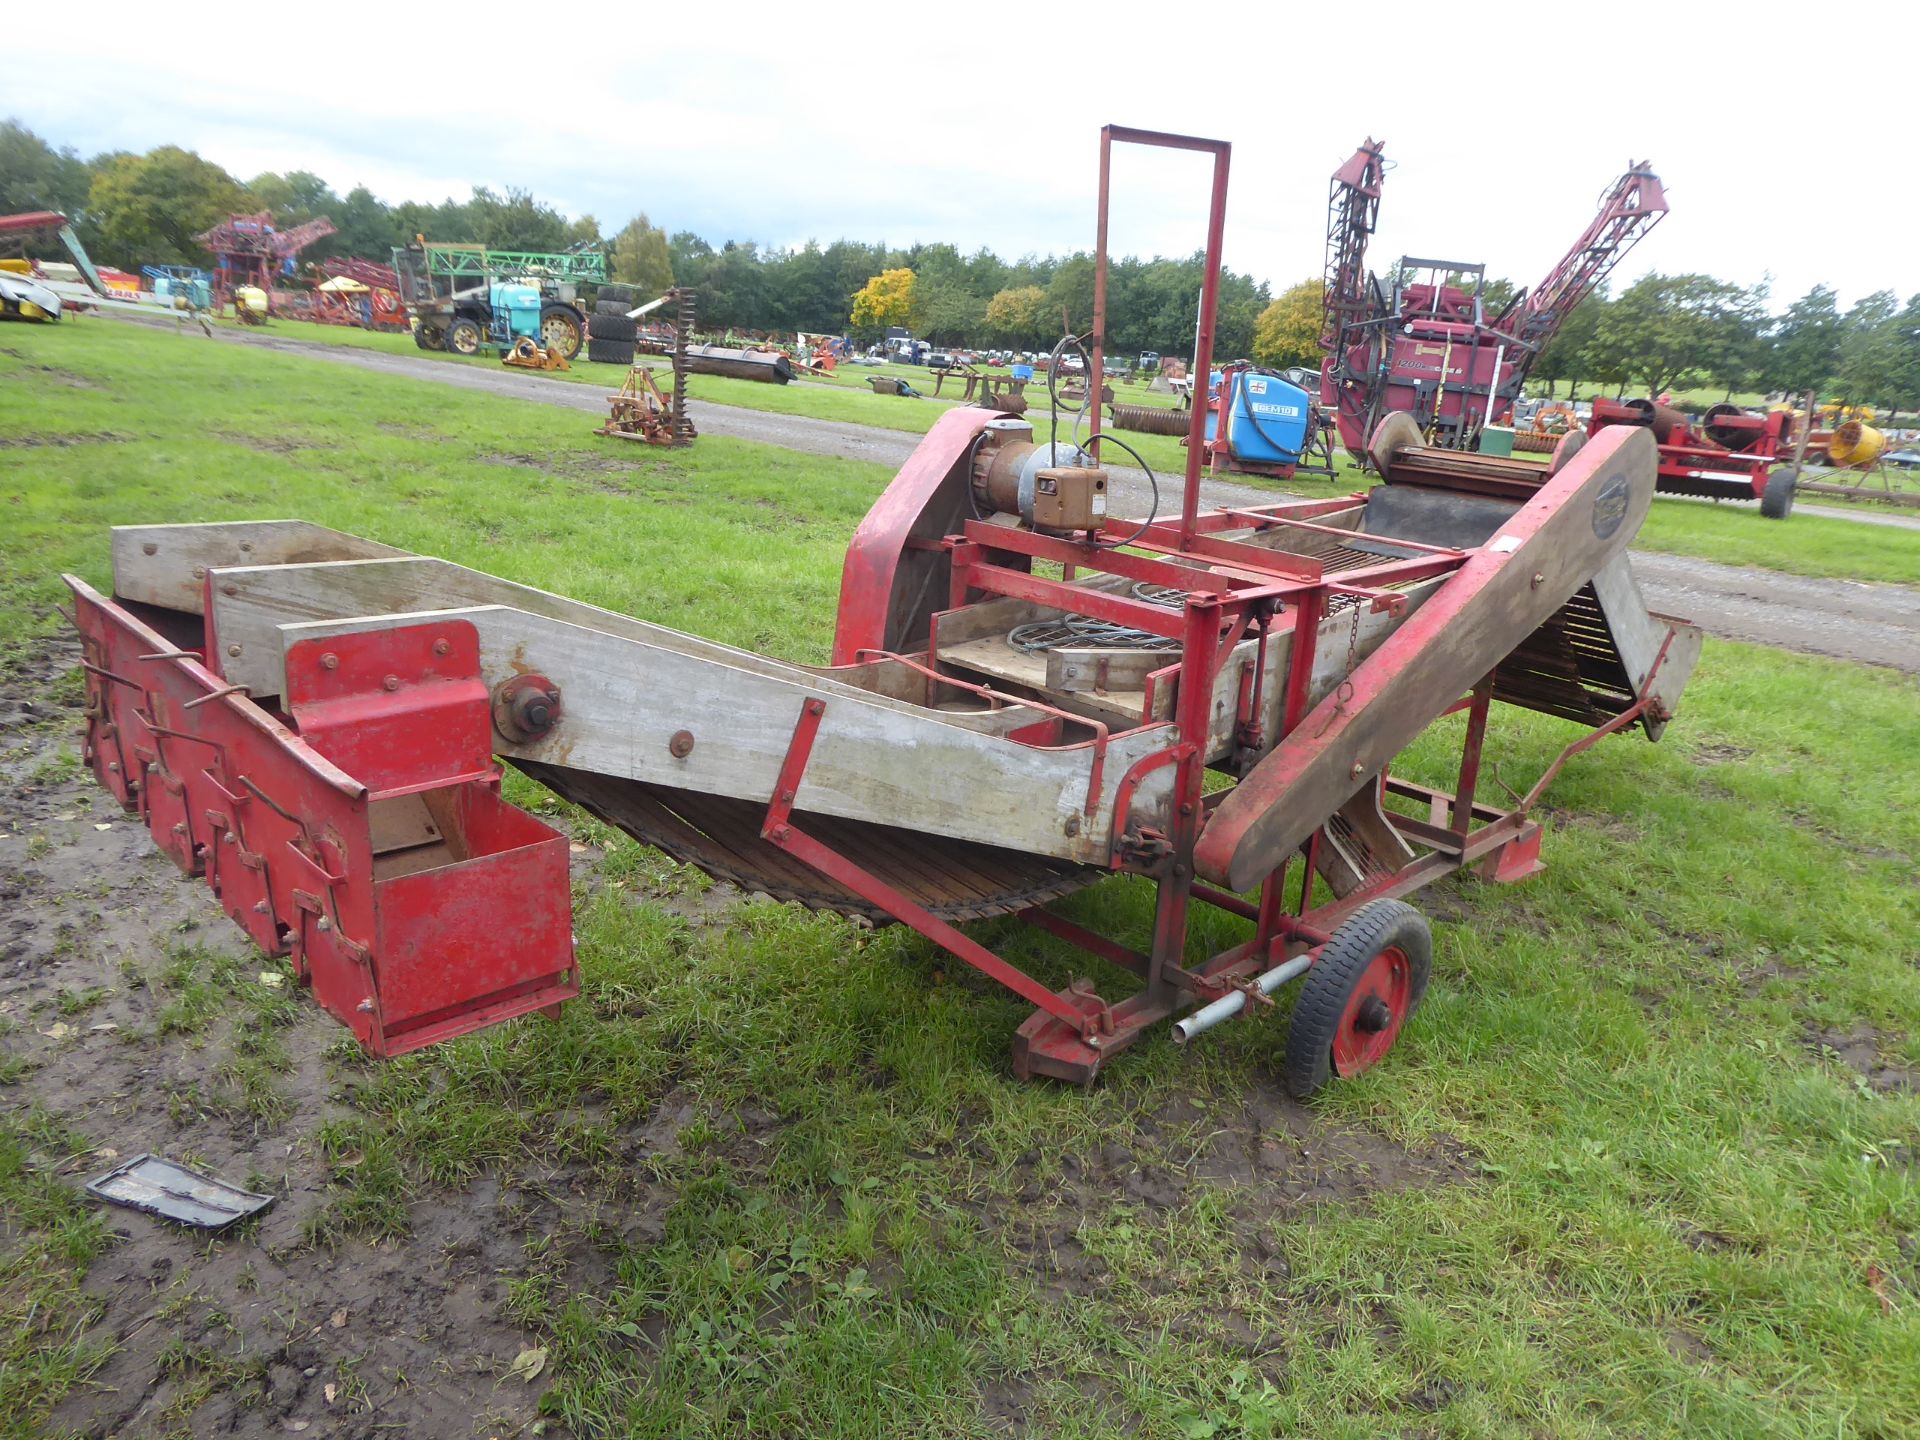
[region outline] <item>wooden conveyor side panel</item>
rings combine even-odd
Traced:
[[[1282,862],[1360,787],[1551,617],[1633,539],[1646,515],[1654,490],[1657,455],[1650,436],[1623,430],[1593,441],[1505,522],[1422,607],[1263,759],[1211,816],[1194,852],[1197,873],[1236,891],[1248,889]]]

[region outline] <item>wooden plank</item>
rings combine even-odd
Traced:
[[[1111,729],[1129,729],[1142,725],[1146,698],[1143,689],[1097,695],[1056,691],[1048,686],[1049,662],[1046,653],[1021,652],[1002,636],[989,636],[955,645],[942,643],[939,654],[943,664],[1039,693],[1048,704],[1104,723]],[[1178,663],[1178,652],[1160,652],[1161,665]]]
[[[1108,747],[1094,815],[1084,814],[1093,757],[1091,744],[1042,749],[971,730],[944,712],[906,706],[756,657],[754,667],[736,666],[686,648],[636,640],[500,606],[307,622],[280,627],[284,647],[331,635],[457,619],[472,623],[480,636],[483,680],[491,687],[527,669],[552,677],[565,697],[561,721],[549,734],[520,746],[496,736],[497,754],[766,803],[805,701],[825,697],[828,706],[795,807],[1080,862],[1105,861],[1115,790],[1132,763],[1169,743],[1160,726],[1113,737]],[[1173,771],[1164,766],[1141,781],[1133,811],[1141,823],[1164,824]],[[694,749],[676,758],[668,742],[681,729],[694,735]]]
[[[196,524],[173,524],[113,527],[111,541],[115,596],[192,614],[204,613],[203,584],[207,571],[220,566],[259,565],[404,556],[405,551],[304,521],[271,520]]]
[[[1144,696],[1146,676],[1170,663],[1178,652],[1131,648],[1073,647],[1045,651],[1046,686],[1049,690],[1062,693],[1087,692],[1101,696],[1118,693],[1139,692]]]
[[[1686,622],[1655,616],[1649,611],[1632,572],[1630,558],[1622,552],[1597,571],[1592,581],[1608,631],[1637,696],[1648,694],[1647,677],[1664,644],[1668,651],[1651,688],[1670,712],[1677,709],[1679,699],[1701,654],[1703,641],[1700,629]],[[1649,739],[1658,740],[1666,722],[1649,719],[1643,722]]]
[[[257,697],[280,695],[285,685],[279,626],[292,623],[500,605],[629,638],[667,646],[726,665],[789,676],[800,668],[430,557],[404,555],[393,558],[217,569],[210,631],[224,676]],[[919,709],[914,703],[839,682],[830,670],[818,677],[821,693],[859,695],[902,709]]]

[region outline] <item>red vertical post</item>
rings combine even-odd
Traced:
[[[1175,700],[1175,719],[1181,755],[1176,768],[1169,853],[1159,876],[1154,935],[1146,995],[1150,1004],[1172,1004],[1176,986],[1166,973],[1183,965],[1189,904],[1193,880],[1192,858],[1204,806],[1205,757],[1214,686],[1221,653],[1221,606],[1216,595],[1190,595],[1186,602],[1180,674]]]
[[[1463,842],[1470,829],[1493,686],[1490,674],[1474,687],[1462,756],[1462,762],[1451,812],[1451,828]]]
[[[1217,311],[1230,154],[1230,146],[1222,144],[1215,153],[1205,266],[1195,358],[1197,398],[1191,409],[1180,531],[1181,543],[1186,543],[1195,533],[1205,437],[1207,383],[1211,368]]]
[[[1091,340],[1090,373],[1086,378],[1089,389],[1089,448],[1097,459],[1100,455],[1099,447],[1091,442],[1100,434],[1102,417],[1100,396],[1104,378],[1104,351],[1108,265],[1110,175],[1113,126],[1102,126],[1100,141],[1096,247]]]
[[[1094,398],[1091,408],[1094,418],[1091,434],[1098,434],[1099,392],[1104,380],[1103,360],[1107,263],[1110,153],[1114,141],[1212,154],[1214,166],[1199,322],[1196,334],[1195,381],[1200,387],[1191,414],[1179,535],[1182,545],[1195,535],[1206,420],[1206,377],[1210,371],[1217,311],[1231,145],[1226,142],[1109,125],[1102,128],[1095,290],[1095,343],[1091,359],[1095,373],[1087,378]]]

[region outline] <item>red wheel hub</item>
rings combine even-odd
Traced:
[[[1398,946],[1389,946],[1376,955],[1357,982],[1341,1017],[1332,1048],[1333,1069],[1342,1077],[1352,1077],[1376,1063],[1393,1045],[1409,1011],[1412,993],[1411,965],[1405,953]]]

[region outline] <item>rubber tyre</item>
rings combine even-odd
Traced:
[[[440,351],[445,349],[445,330],[437,324],[422,323],[414,332],[417,347],[429,351]]]
[[[446,329],[443,346],[449,353],[465,356],[476,356],[485,345],[486,337],[482,327],[475,321],[469,318],[461,317],[454,320]]]
[[[539,344],[548,351],[557,350],[568,362],[578,357],[585,339],[585,325],[583,317],[570,306],[562,304],[550,304],[543,307],[540,313]]]
[[[631,341],[622,342],[593,339],[588,342],[587,357],[590,362],[623,365],[631,365],[636,349]]]
[[[616,302],[622,312],[633,307],[635,294],[631,286],[615,283],[609,283],[599,287],[596,296],[596,309],[601,303]]]
[[[1760,502],[1761,514],[1768,519],[1783,520],[1790,516],[1795,494],[1796,478],[1790,469],[1780,468],[1771,472],[1764,487]]]
[[[588,323],[591,339],[598,340],[632,343],[635,335],[635,323],[623,314],[613,315],[595,314]]]
[[[610,314],[624,316],[634,307],[628,303],[613,301],[608,301],[603,299],[595,302],[593,313],[597,316]]]
[[[1334,1078],[1348,1078],[1378,1062],[1394,1044],[1423,998],[1431,971],[1431,932],[1420,912],[1399,900],[1383,899],[1365,904],[1338,927],[1303,982],[1290,1025],[1285,1052],[1285,1083],[1295,1098],[1307,1099]],[[1368,1000],[1380,1000],[1389,1018],[1383,1027],[1363,1012]]]

